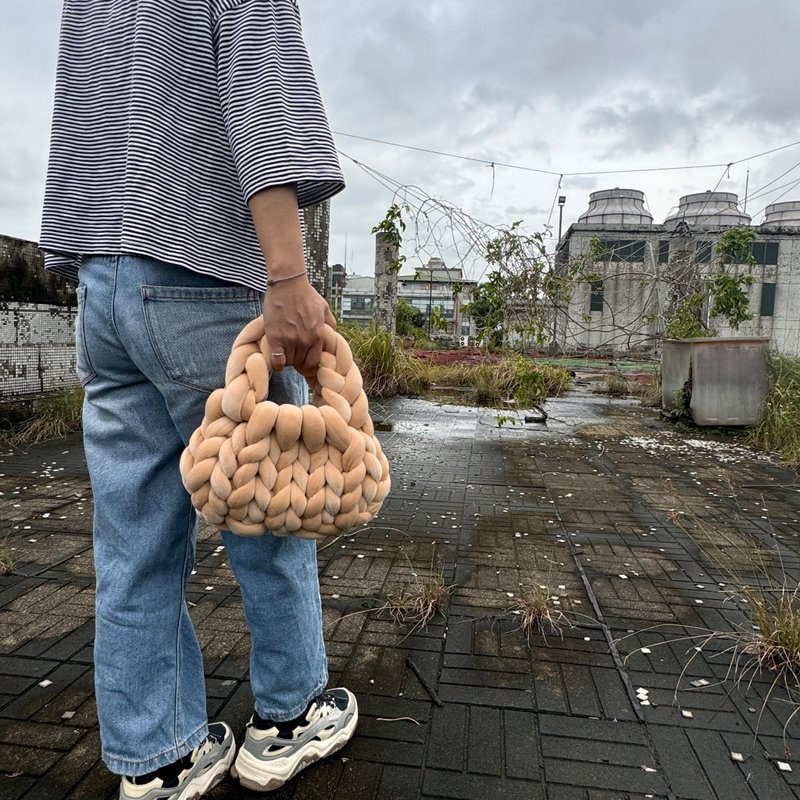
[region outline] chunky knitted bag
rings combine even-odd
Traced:
[[[226,366],[225,387],[214,391],[207,399],[204,419],[181,456],[180,469],[184,485],[191,494],[193,505],[211,525],[245,536],[293,534],[305,538],[319,538],[364,524],[377,514],[390,488],[387,460],[375,435],[360,374],[345,338],[326,325],[323,354],[315,377],[306,379],[314,393],[314,405],[279,405],[267,400],[271,358],[261,316],[247,325],[235,340]]]

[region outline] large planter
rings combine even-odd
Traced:
[[[663,341],[662,360],[662,407],[668,411],[686,407],[697,426],[744,426],[754,424],[760,419],[769,388],[766,357],[769,338],[728,338],[668,339]]]

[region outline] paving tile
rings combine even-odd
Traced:
[[[710,647],[687,666],[686,645],[647,628],[654,623],[732,627],[745,619],[715,585],[722,577],[670,517],[672,484],[706,526],[721,526],[771,547],[782,543],[785,569],[800,569],[794,537],[795,495],[768,491],[769,525],[761,519],[762,490],[741,489],[734,503],[727,483],[788,485],[794,477],[769,464],[739,464],[730,472],[709,452],[676,462],[625,443],[628,435],[681,437],[630,403],[577,395],[554,402],[553,423],[546,429],[502,430],[479,424],[476,410],[401,398],[382,405],[398,429],[380,434],[393,468],[394,491],[373,527],[318,553],[331,677],[358,691],[362,722],[354,738],[336,757],[306,770],[274,796],[278,800],[339,800],[343,798],[540,798],[551,800],[621,800],[649,793],[655,798],[737,800],[798,798],[800,763],[790,774],[777,770],[788,706],[771,701],[754,731],[768,681],[756,679],[744,697],[727,694],[728,686],[689,687],[700,676],[715,684],[725,676]],[[20,737],[28,743],[28,774],[0,780],[0,797],[51,800],[115,797],[116,781],[100,763],[91,679],[93,593],[87,509],[49,495],[79,490],[89,497],[84,465],[76,456],[74,486],[28,482],[30,512],[60,505],[68,518],[61,527],[43,525],[26,557],[47,569],[38,577],[0,576],[0,642],[13,653],[0,655],[0,738],[12,768],[21,760]],[[207,670],[210,713],[231,723],[240,739],[253,705],[247,677],[249,645],[238,591],[224,556],[216,553],[218,533],[200,530],[197,573],[189,592]],[[560,589],[562,609],[594,615],[579,569],[597,599],[632,686],[649,690],[644,725],[638,720],[599,623],[579,616],[580,626],[551,637],[527,636],[507,614],[507,592],[517,593],[521,581],[543,579]],[[437,554],[444,560],[445,580],[459,585],[434,624],[412,632],[372,609],[430,567]],[[209,794],[209,800],[239,796],[241,789],[228,779]],[[26,476],[39,466],[27,456],[17,462]],[[738,747],[747,757],[742,765],[731,762],[729,752]],[[652,653],[627,655],[643,645]],[[408,667],[411,658],[425,682]],[[67,706],[76,716],[61,720]]]
[[[447,800],[494,800],[499,797],[505,800],[536,800],[544,797],[543,786],[533,782],[507,779],[499,780],[479,775],[448,772],[427,769],[424,774],[422,787],[423,795],[427,797],[447,798]]]

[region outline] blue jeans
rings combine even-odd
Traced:
[[[179,476],[178,459],[194,428],[201,422],[207,393],[223,384],[227,353],[240,328],[261,313],[262,298],[258,292],[147,258],[128,256],[91,256],[80,267],[76,332],[79,377],[85,388],[84,423],[85,448],[94,497],[94,549],[96,577],[95,687],[104,761],[113,772],[139,776],[179,759],[207,737],[207,720],[203,660],[184,596],[195,558],[196,516]],[[223,531],[226,552],[241,589],[251,639],[250,676],[256,709],[263,718],[286,720],[298,715],[327,682],[315,542],[294,537],[241,538]],[[276,402],[304,403],[308,394],[305,380],[289,367],[272,377],[269,397]]]

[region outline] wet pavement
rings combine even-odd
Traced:
[[[379,518],[352,537],[320,542],[319,561],[332,685],[347,685],[358,695],[362,718],[355,739],[328,761],[311,767],[272,797],[300,800],[535,798],[550,800],[653,798],[778,800],[800,797],[800,748],[791,702],[769,673],[747,672],[737,685],[730,640],[701,638],[711,631],[753,631],[727,565],[744,581],[765,576],[797,586],[800,491],[797,475],[742,447],[741,441],[676,430],[636,402],[591,395],[585,387],[549,404],[547,425],[496,420],[514,413],[409,399],[372,404],[393,473],[393,490]],[[100,762],[92,682],[93,594],[90,488],[78,436],[0,457],[0,554],[13,557],[14,573],[0,578],[0,800],[114,798],[117,783]],[[248,638],[239,594],[217,534],[203,529],[189,599],[204,654],[211,716],[229,721],[240,738],[252,708],[247,677]],[[396,623],[383,606],[387,599],[441,568],[444,584],[455,584],[439,616],[424,629]],[[529,590],[547,597],[562,630],[526,634],[512,604]],[[228,779],[208,796],[214,799],[256,797]]]

